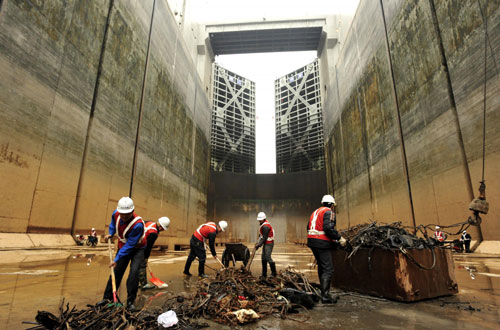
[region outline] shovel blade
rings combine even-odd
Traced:
[[[152,283],[159,288],[163,288],[168,287],[168,284],[167,284],[158,278],[154,277],[153,277],[150,279],[151,283]]]

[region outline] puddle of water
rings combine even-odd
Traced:
[[[303,324],[273,317],[242,327],[246,329],[274,329],[295,328],[299,326],[303,330],[325,328],[351,329],[452,328],[484,328],[498,329],[499,325],[500,285],[498,260],[461,257],[455,260],[455,267],[460,293],[454,296],[409,304],[395,302],[341,292],[341,297],[337,305],[329,306],[320,305],[309,311],[310,320]],[[0,264],[0,329],[18,329],[27,328],[33,325],[21,325],[22,320],[33,321],[37,310],[46,310],[56,314],[63,297],[72,305],[82,308],[87,304],[93,304],[101,299],[109,273],[109,259],[105,251],[92,254],[75,254],[67,256],[60,253],[51,260],[45,253],[40,261],[35,256],[25,257],[26,262]],[[167,297],[194,290],[198,281],[196,276],[188,278],[183,276],[182,272],[187,255],[187,250],[185,255],[154,252],[150,259],[151,267],[154,274],[169,285],[167,289],[139,292],[139,304],[147,303],[153,306],[161,306]],[[317,273],[312,264],[313,258],[308,248],[291,245],[277,245],[273,253],[273,258],[278,266],[278,270],[290,265],[303,272],[313,281],[317,282]],[[255,257],[252,267],[254,275],[260,275],[260,254]],[[126,274],[118,293],[122,300],[126,299]],[[206,265],[212,268],[219,268],[217,262],[208,256]],[[197,271],[197,260],[190,269],[194,275]],[[467,310],[468,306],[482,311]],[[207,273],[211,274],[215,272],[207,267]],[[216,249],[221,256],[223,247]],[[221,330],[231,328],[217,325]],[[471,270],[476,279],[471,279]],[[243,263],[237,262],[238,267]]]

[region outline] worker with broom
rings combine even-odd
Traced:
[[[199,261],[198,273],[200,278],[205,278],[209,276],[205,274],[204,268],[206,259],[205,239],[209,241],[209,245],[212,256],[222,264],[220,260],[217,258],[215,248],[215,240],[217,233],[225,231],[228,225],[226,221],[222,220],[217,223],[213,222],[208,222],[199,226],[191,237],[190,244],[190,253],[187,259],[183,274],[189,276],[193,275],[189,271],[192,263],[197,257]]]
[[[259,230],[259,239],[255,245],[255,250],[258,250],[263,245],[263,250],[261,259],[262,265],[262,278],[266,278],[267,274],[267,266],[268,262],[271,270],[271,276],[277,276],[276,265],[273,260],[271,256],[274,245],[274,230],[272,226],[268,220],[264,212],[259,212],[257,216],[257,222],[258,220],[260,225]]]
[[[331,252],[337,242],[342,246],[346,246],[347,242],[336,230],[335,200],[333,196],[329,195],[324,195],[321,202],[322,206],[314,211],[311,215],[307,227],[307,245],[312,251],[317,262],[318,268],[318,276],[320,281],[321,299],[322,303],[335,303],[337,299],[330,296],[329,291],[334,269]]]
[[[144,253],[144,261],[141,265],[139,272],[139,287],[144,290],[155,288],[155,285],[147,282],[147,275],[146,270],[148,263],[148,259],[150,255],[152,249],[158,237],[160,232],[169,228],[170,223],[170,219],[167,217],[160,217],[157,222],[151,221],[145,221],[145,235],[144,240],[146,241],[146,245]]]
[[[132,311],[136,309],[134,304],[138,289],[140,267],[144,261],[144,254],[146,243],[144,239],[144,221],[134,211],[134,204],[132,199],[128,197],[122,197],[118,203],[117,209],[112,213],[111,222],[109,226],[109,235],[105,236],[105,241],[109,240],[116,234],[118,237],[118,250],[114,259],[110,261],[110,267],[115,276],[110,276],[104,294],[102,302],[115,300],[116,292],[112,292],[118,290],[120,283],[129,263],[130,263],[130,269],[127,281],[127,309]],[[116,278],[116,289],[112,281],[112,277]]]

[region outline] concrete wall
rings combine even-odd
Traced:
[[[72,227],[78,232],[87,233],[93,226],[101,233],[107,232],[110,216],[119,198],[132,192],[137,212],[147,220],[166,215],[172,219],[171,230],[161,235],[161,244],[167,244],[169,240],[189,240],[191,228],[204,220],[206,213],[206,194],[208,187],[210,106],[208,99],[166,0],[130,1],[115,1],[110,9],[110,1],[46,1],[42,2],[7,0],[2,2],[0,16],[0,179],[5,187],[0,194],[0,232],[23,233],[70,233]],[[98,74],[100,59],[103,66]],[[105,38],[107,19],[109,24]]]
[[[312,212],[319,207],[322,196],[326,194],[325,171],[310,171],[304,172],[281,174],[244,174],[224,172],[211,172],[208,202],[208,219],[216,221],[225,220],[229,222],[229,229],[222,237],[223,241],[240,240],[247,242],[255,242],[258,235],[258,223],[256,219],[258,212],[263,211],[275,229],[276,243],[306,241],[306,227]]]
[[[412,225],[412,208],[416,224],[436,224],[447,225],[465,221],[470,214],[468,205],[477,191],[481,177],[484,65],[484,25],[477,1],[387,0],[380,1],[362,0],[330,80],[325,109],[327,172],[329,190],[334,191],[339,204],[338,215],[340,227],[347,227],[373,219],[385,222],[401,220],[407,225]],[[496,1],[488,1],[488,30],[492,52],[488,49],[487,74],[486,172],[487,198],[490,203],[490,213],[483,217],[482,232],[485,240],[500,240],[500,228],[496,223],[500,216],[500,193],[498,184],[500,152],[500,88],[498,72],[493,61],[500,62],[500,4]],[[475,240],[479,234],[475,229],[472,234]],[[449,80],[443,62],[448,65]],[[384,26],[384,16],[387,24],[387,34]],[[398,111],[402,118],[399,126]],[[405,162],[409,170],[406,177]],[[471,179],[466,174],[469,170]]]

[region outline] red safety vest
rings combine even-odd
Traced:
[[[323,220],[325,212],[331,211],[333,217],[333,210],[327,207],[320,207],[311,214],[308,226],[308,238],[319,239],[327,241],[334,241],[326,236],[323,230]]]
[[[207,223],[200,225],[195,232],[194,235],[198,240],[203,241],[203,240],[208,238],[209,234],[215,232],[216,234],[217,228],[215,222],[207,222]]]
[[[270,244],[274,242],[274,230],[271,224],[266,219],[259,228],[260,237],[262,237],[263,236],[262,227],[265,226],[269,227],[270,229],[268,237],[265,243],[266,244]]]
[[[434,235],[435,237],[439,242],[443,242],[444,240],[443,232],[441,231],[435,231]]]
[[[123,247],[127,241],[127,236],[128,232],[134,228],[138,223],[142,223],[144,226],[144,222],[141,217],[137,216],[135,212],[133,213],[134,219],[127,223],[120,221],[120,215],[117,211],[113,216],[114,216],[116,232],[119,240],[118,243],[118,249]],[[143,231],[143,235],[136,247],[140,248],[145,246],[144,233]]]
[[[158,231],[156,223],[151,221],[147,221],[146,223],[145,221],[145,234],[144,239],[147,243],[147,240],[148,236],[152,233],[156,233],[156,234],[160,231]]]

